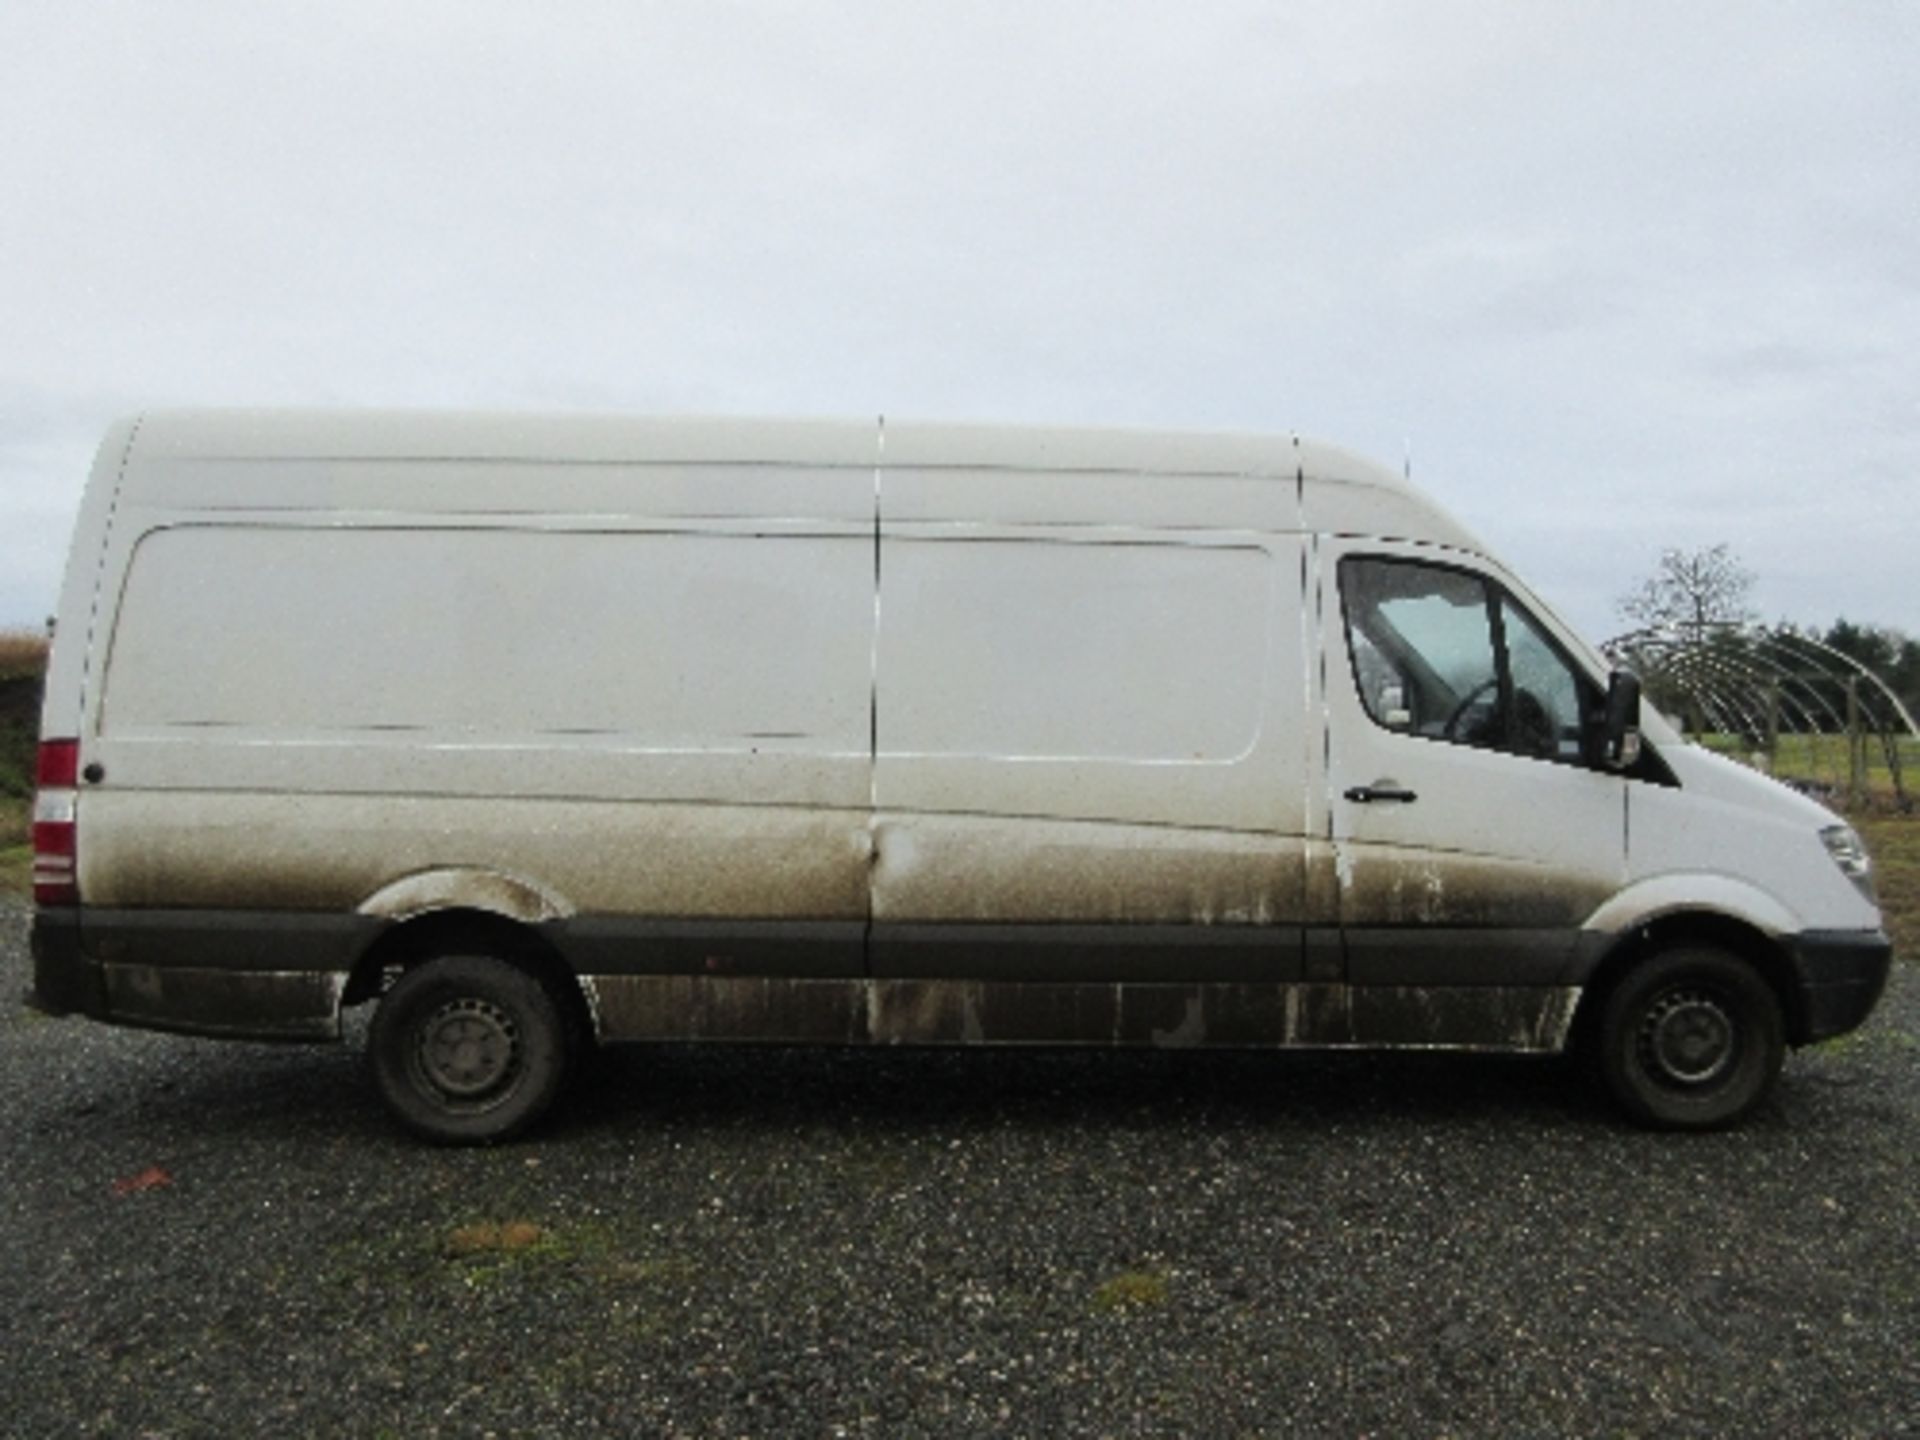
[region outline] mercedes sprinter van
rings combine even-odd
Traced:
[[[1286,438],[850,423],[307,412],[149,413],[110,430],[87,486],[58,609],[34,808],[35,990],[41,1008],[128,1025],[244,1038],[334,1039],[345,1007],[376,1004],[367,1042],[377,1087],[402,1123],[439,1141],[494,1141],[522,1131],[551,1106],[580,1047],[600,1041],[1438,1048],[1549,1054],[1580,1046],[1632,1116],[1675,1129],[1731,1124],[1769,1094],[1786,1050],[1858,1026],[1877,999],[1891,959],[1861,843],[1833,813],[1765,777],[1686,743],[1475,538],[1396,474],[1333,447]]]

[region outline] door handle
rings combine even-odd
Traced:
[[[1383,783],[1372,785],[1354,786],[1344,791],[1344,798],[1355,803],[1390,802],[1413,803],[1418,798],[1414,791],[1391,783]]]

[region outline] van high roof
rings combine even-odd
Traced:
[[[357,462],[379,467],[390,486],[410,461],[479,468],[462,500],[488,511],[486,473],[504,484],[517,466],[604,468],[715,466],[874,470],[935,480],[947,500],[930,511],[913,502],[915,487],[902,487],[888,519],[972,518],[987,523],[1053,523],[1031,493],[1016,501],[1017,476],[1110,477],[1115,484],[1108,524],[1385,534],[1484,553],[1484,546],[1393,470],[1336,446],[1296,436],[1090,428],[1007,426],[892,420],[811,420],[412,410],[209,409],[152,411],[122,423],[124,499],[228,508],[301,502],[270,493],[289,479],[288,465],[314,461],[335,474]],[[1163,481],[1239,482],[1240,500],[1187,487],[1184,505],[1163,492],[1144,505],[1139,483]],[[222,502],[205,492],[208,462],[236,462],[232,491]],[[198,477],[193,498],[175,493],[165,477],[186,467]],[[1245,482],[1282,482],[1295,492],[1289,497]],[[274,461],[271,472],[244,463]],[[579,507],[554,495],[558,509]],[[344,503],[336,488],[326,504]]]

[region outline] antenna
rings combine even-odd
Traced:
[[[1406,437],[1403,441],[1403,478],[1410,483],[1411,479],[1411,439]]]

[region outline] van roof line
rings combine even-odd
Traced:
[[[241,409],[159,409],[144,414],[139,445],[145,459],[206,460],[274,459],[524,461],[555,463],[841,463],[871,468],[880,419],[852,420],[386,409]],[[898,468],[1012,470],[1296,479],[1304,463],[1308,479],[1405,489],[1405,481],[1395,471],[1343,449],[1285,432],[1275,434],[915,421],[887,418],[887,464]]]

